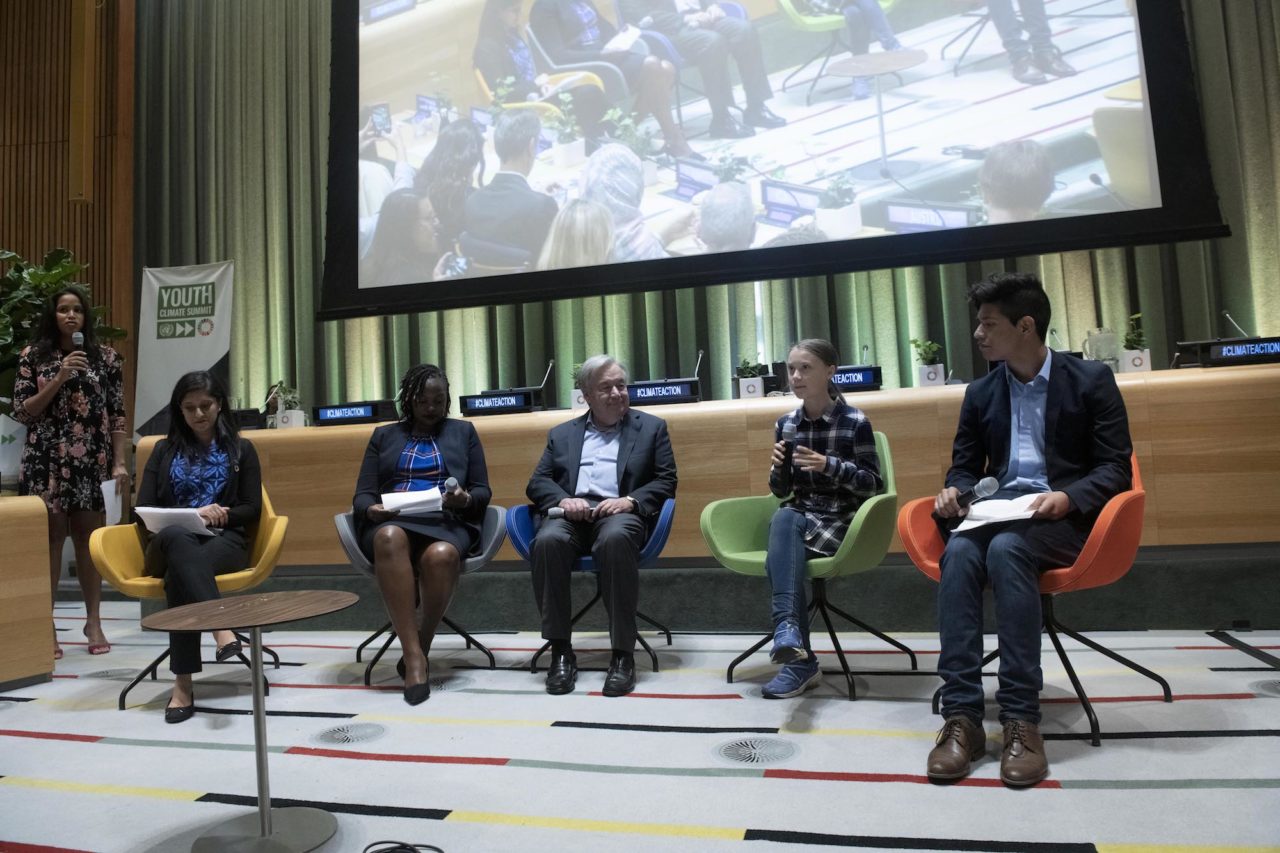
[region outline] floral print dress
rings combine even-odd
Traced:
[[[100,345],[85,374],[67,381],[40,415],[31,416],[24,404],[54,378],[62,365],[63,352],[39,353],[32,347],[25,348],[19,357],[14,396],[14,417],[28,429],[21,463],[19,494],[40,496],[53,512],[104,511],[101,483],[110,478],[113,459],[112,434],[127,432],[123,393],[122,359],[113,349]]]

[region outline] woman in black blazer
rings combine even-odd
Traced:
[[[477,548],[485,511],[491,497],[484,454],[477,434],[471,423],[447,418],[451,405],[447,376],[438,366],[425,364],[410,369],[402,380],[398,401],[403,420],[375,429],[368,444],[352,502],[357,535],[363,552],[373,561],[378,584],[403,653],[400,669],[404,682],[404,700],[413,706],[426,700],[430,692],[427,656],[436,630],[455,591],[463,559]],[[382,494],[439,487],[443,495],[443,510],[408,516],[384,508]],[[420,598],[422,609],[420,628],[414,598]],[[445,482],[452,477],[460,485],[446,490]]]
[[[217,536],[205,536],[169,526],[153,536],[139,523],[145,546],[145,575],[162,578],[169,607],[220,598],[215,576],[244,569],[248,558],[247,530],[259,520],[262,488],[259,460],[251,442],[240,439],[223,384],[214,374],[197,370],[180,377],[172,392],[169,408],[169,436],[158,442],[149,458],[138,491],[136,507],[194,507]],[[170,667],[176,678],[165,721],[179,724],[195,714],[191,674],[202,670],[199,633],[170,633]],[[223,661],[243,651],[232,631],[216,631],[217,659]]]

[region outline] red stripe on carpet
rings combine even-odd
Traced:
[[[1175,646],[1174,650],[1200,650],[1223,651],[1240,651],[1234,647],[1226,645],[1207,645],[1203,646]],[[1275,650],[1280,649],[1280,645],[1253,645],[1252,648],[1263,650]]]
[[[1242,700],[1259,698],[1253,693],[1225,693],[1221,694],[1173,694],[1173,699],[1177,701],[1198,700]],[[1163,694],[1153,694],[1151,695],[1089,697],[1090,703],[1104,703],[1158,701],[1163,701]],[[1075,697],[1065,697],[1043,698],[1039,701],[1043,704],[1076,704],[1079,700]]]
[[[511,760],[506,758],[396,754],[365,752],[304,747],[292,747],[285,750],[285,754],[349,759],[393,762],[505,766]]]
[[[92,743],[102,740],[102,736],[81,735],[65,733],[0,729],[0,736],[4,736],[37,739],[60,740]]]
[[[632,692],[626,695],[632,698],[671,699],[721,700],[726,699],[742,699],[741,694],[677,694]],[[593,696],[603,696],[602,691],[591,691],[586,695]]]
[[[771,769],[764,771],[763,776],[769,778],[826,781],[881,783],[890,782],[922,784],[932,784],[926,775],[909,774],[829,772]],[[954,786],[973,787],[1005,787],[999,779],[968,778],[949,784]],[[1037,787],[1061,789],[1060,783],[1050,780],[1039,783]]]
[[[56,847],[43,845],[27,844],[0,839],[0,852],[5,853],[90,853],[79,849]]]
[[[307,648],[330,649],[345,650],[355,648],[353,645],[340,645],[308,644],[304,643],[286,644],[272,642],[264,645],[273,648]]]

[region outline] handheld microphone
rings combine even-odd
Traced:
[[[976,500],[988,498],[997,492],[999,488],[999,482],[993,477],[985,477],[969,489],[961,492],[957,498],[957,502],[961,508],[967,507]]]
[[[793,461],[797,431],[795,424],[789,422],[782,425],[781,439],[784,445],[783,460],[779,472],[779,484],[783,493],[791,493],[793,486]]]
[[[458,481],[455,477],[449,476],[444,483],[444,490],[447,492],[457,491],[459,487]]]
[[[1222,315],[1243,338],[1248,338],[1253,337],[1244,330],[1240,325],[1236,323],[1227,310],[1220,311]]]
[[[82,331],[76,330],[78,331],[73,332],[71,337],[73,346],[78,350],[82,349],[84,345],[85,337]],[[73,375],[79,376],[79,371],[73,371]]]
[[[1114,192],[1103,180],[1097,173],[1090,173],[1088,177],[1091,183],[1103,190],[1117,206],[1120,210],[1125,210],[1129,209],[1129,205]]]

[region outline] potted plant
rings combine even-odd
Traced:
[[[577,377],[581,367],[581,362],[572,364],[571,373],[573,384],[571,392],[571,409],[578,410],[589,408],[582,390],[578,385]]]
[[[718,182],[723,183],[739,181],[752,166],[751,160],[745,156],[728,153],[723,153],[713,165],[713,170]]]
[[[761,398],[765,396],[765,375],[768,369],[764,364],[753,362],[744,356],[736,369],[735,379],[739,398]]]
[[[641,159],[645,185],[650,186],[658,181],[658,164],[653,158],[656,135],[653,129],[647,125],[642,126],[635,121],[633,115],[618,108],[612,108],[605,114],[604,119],[611,128],[608,138],[629,148]]]
[[[266,406],[268,426],[276,428],[296,428],[306,426],[306,416],[297,390],[280,380],[272,388],[268,395]]]
[[[1123,351],[1120,361],[1120,372],[1142,372],[1151,370],[1151,358],[1149,348],[1141,322],[1141,311],[1131,315],[1128,319],[1128,328],[1123,339]]]
[[[86,266],[75,261],[71,251],[59,248],[48,252],[39,264],[33,264],[11,251],[0,249],[0,264],[9,267],[0,278],[0,478],[6,485],[16,480],[26,435],[26,428],[10,417],[19,356],[37,330],[39,319],[50,296],[64,285],[78,284],[88,290],[88,286],[74,279]],[[125,331],[107,324],[104,319],[105,306],[94,306],[92,320],[98,340],[106,341],[124,338]]]
[[[913,338],[909,341],[915,350],[918,363],[917,370],[917,386],[932,386],[945,384],[945,369],[941,359],[941,345],[929,339],[922,340]]]
[[[856,187],[850,174],[846,171],[833,173],[821,194],[815,214],[815,223],[819,229],[830,238],[844,239],[855,237],[862,227],[861,207],[857,200]]]
[[[552,115],[545,124],[556,136],[558,143],[551,148],[552,159],[556,166],[562,168],[576,167],[585,161],[585,142],[577,122],[572,106],[572,98],[566,93],[561,93],[557,98],[558,115]]]

